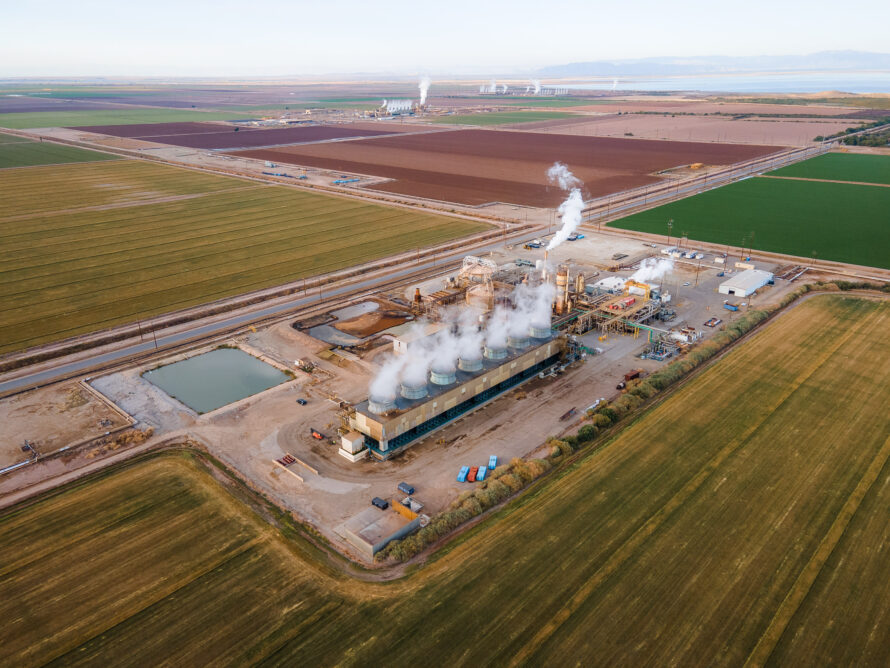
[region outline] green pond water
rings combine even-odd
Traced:
[[[142,377],[164,390],[168,394],[199,413],[206,413],[290,380],[286,374],[239,349],[221,348],[143,373]]]

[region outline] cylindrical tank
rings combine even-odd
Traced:
[[[418,384],[411,384],[401,383],[401,394],[403,398],[414,400],[423,398],[427,396],[428,392],[426,383]]]
[[[532,324],[529,329],[529,333],[530,337],[537,339],[544,339],[549,338],[551,330],[549,324],[545,325],[542,323],[537,324]]]
[[[484,355],[486,359],[496,360],[503,359],[507,357],[507,352],[506,348],[494,347],[490,347],[486,345],[484,349]]]
[[[584,295],[586,287],[586,283],[585,278],[583,274],[579,272],[576,277],[575,286],[575,292],[580,295]]]
[[[566,312],[566,295],[568,287],[568,282],[569,278],[568,273],[568,267],[561,265],[558,269],[556,276],[556,302],[555,311],[557,315],[561,315]]]
[[[381,415],[396,409],[395,396],[370,396],[368,404],[368,410],[375,414]]]
[[[508,336],[507,342],[509,347],[519,349],[523,349],[529,346],[529,341],[528,337],[519,335],[521,336]]]
[[[454,366],[446,367],[432,368],[430,372],[430,379],[433,384],[440,385],[448,385],[456,382],[456,370]]]
[[[459,359],[458,367],[463,371],[468,372],[475,372],[480,371],[483,367],[483,365],[481,357],[475,358],[462,358]]]

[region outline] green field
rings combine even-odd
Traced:
[[[890,187],[755,177],[610,222],[611,227],[668,235],[668,220],[673,220],[673,237],[687,233],[690,239],[801,256],[836,261],[890,269],[890,227],[887,223],[887,213],[890,209]]]
[[[828,153],[770,172],[769,175],[814,179],[831,180],[866,183],[890,185],[890,156],[862,154],[840,153]]]
[[[228,120],[232,118],[233,111],[219,112],[207,112],[165,109],[134,109],[65,111],[53,111],[18,113],[0,113],[0,127],[16,129],[102,125],[124,125],[129,124],[198,121]]]
[[[0,133],[0,168],[19,167],[42,165],[111,160],[118,159],[118,156],[65,145],[46,142],[39,142]]]
[[[396,253],[441,243],[489,228],[486,224],[322,195],[143,162],[122,161],[4,170],[0,173],[0,353],[14,350],[242,293],[332,271]]]
[[[588,106],[605,102],[592,100],[567,98],[543,97],[530,97],[511,100],[498,101],[498,104],[508,104],[512,106],[534,107],[547,108],[562,108],[582,106]],[[606,103],[613,103],[613,100],[607,100]]]
[[[885,409],[890,386],[890,303],[822,295],[797,306],[665,398],[597,450],[555,474],[445,548],[421,569],[390,583],[363,582],[334,572],[330,562],[289,528],[273,531],[263,525],[185,454],[165,454],[63,489],[27,506],[0,512],[0,664],[64,663],[346,665],[505,665],[744,665],[886,665],[890,659],[890,562],[885,555],[890,532],[890,423]]]
[[[561,112],[535,111],[513,111],[511,112],[499,112],[468,114],[461,114],[431,118],[430,122],[445,124],[459,124],[483,126],[511,124],[560,119],[572,116],[572,114]]]

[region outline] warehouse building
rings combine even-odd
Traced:
[[[511,338],[505,348],[486,348],[478,359],[460,359],[456,368],[430,371],[430,383],[420,386],[402,386],[400,396],[386,398],[372,397],[358,404],[350,420],[352,429],[364,436],[363,444],[374,458],[385,460],[402,451],[424,436],[488,402],[508,390],[531,378],[560,360],[565,346],[564,340],[554,338],[547,329],[534,331],[535,337]],[[359,445],[353,441],[352,449]]]
[[[740,297],[748,297],[762,287],[773,282],[774,278],[773,274],[766,271],[754,269],[747,269],[725,281],[718,288],[719,293],[727,295],[732,295]]]

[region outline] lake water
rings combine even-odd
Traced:
[[[614,85],[617,90],[660,91],[698,91],[714,93],[815,93],[827,91],[840,91],[852,93],[890,93],[890,72],[797,72],[766,74],[723,74],[691,76],[618,78],[616,85],[613,77],[604,78],[600,81],[565,86],[575,90],[612,90]]]
[[[199,413],[205,413],[291,380],[287,374],[239,349],[221,348],[143,373],[142,377],[164,390],[169,395]]]

